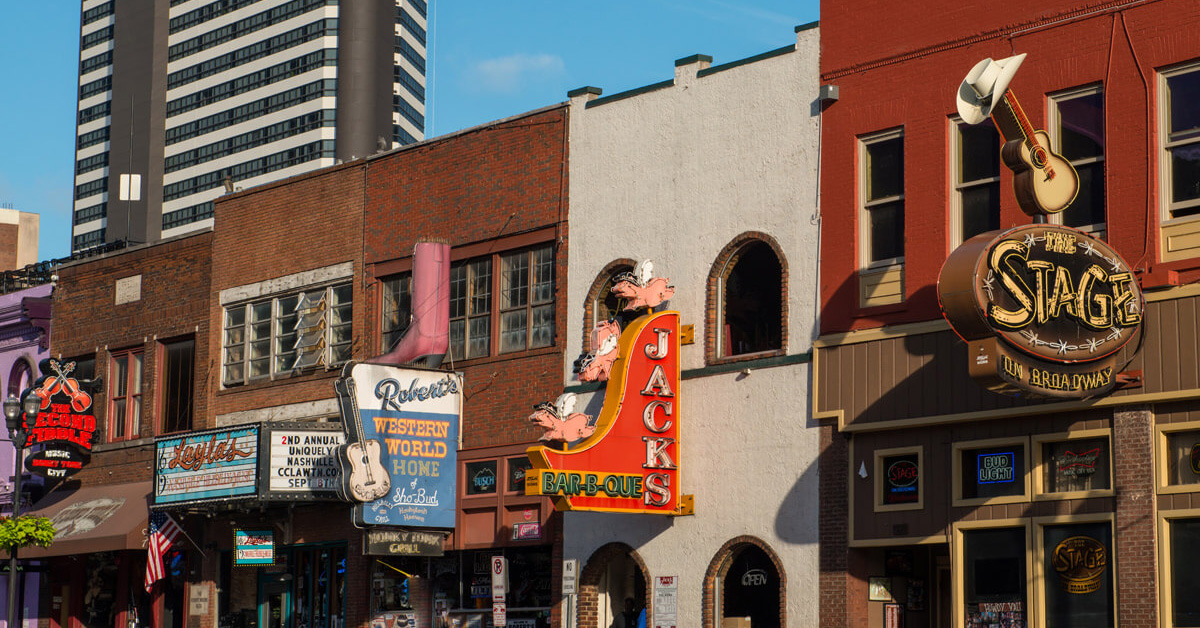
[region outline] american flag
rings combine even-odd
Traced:
[[[164,557],[181,532],[181,528],[168,514],[161,512],[153,512],[149,518],[149,534],[147,563],[145,577],[145,588],[148,594],[156,581],[165,577]]]

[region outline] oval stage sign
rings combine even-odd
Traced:
[[[954,331],[969,344],[971,373],[994,391],[1019,391],[1053,397],[1085,398],[1109,391],[1115,383],[1115,354],[1141,332],[1143,300],[1136,278],[1127,262],[1105,242],[1072,228],[1048,224],[1034,224],[978,235],[955,250],[944,263],[938,285],[939,300],[944,314]]]

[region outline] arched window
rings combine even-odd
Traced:
[[[741,537],[730,541],[717,553],[709,567],[705,583],[705,608],[712,608],[712,617],[706,611],[704,620],[705,627],[716,628],[728,625],[743,625],[755,628],[781,628],[785,626],[783,611],[785,603],[785,579],[778,559],[767,544],[754,537]]]
[[[596,323],[605,321],[615,317],[620,313],[623,306],[622,299],[612,294],[611,289],[615,282],[616,276],[622,273],[632,271],[637,262],[630,259],[617,259],[605,266],[597,276],[587,294],[584,307],[583,350],[588,351],[589,336]]]
[[[624,543],[609,543],[595,551],[582,569],[580,580],[580,595],[577,627],[582,628],[636,628],[638,617],[644,609],[648,620],[652,615],[648,604],[646,567],[637,552]]]
[[[27,359],[23,358],[19,358],[14,364],[9,376],[7,396],[14,396],[19,397],[22,391],[31,386],[33,381],[32,367]]]
[[[715,306],[709,310],[713,318],[707,346],[710,359],[720,359],[785,350],[786,330],[786,302],[785,267],[775,241],[764,234],[744,234],[733,241],[718,258],[709,281],[709,302]]]

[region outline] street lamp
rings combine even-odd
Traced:
[[[40,409],[40,398],[27,389],[23,394],[23,402],[11,393],[3,403],[5,420],[14,449],[14,482],[12,516],[15,520],[20,514],[20,509],[23,451],[25,444],[25,433],[23,428],[22,413],[27,416],[36,416]],[[8,627],[13,628],[19,626],[20,610],[17,601],[18,585],[18,564],[17,549],[15,545],[10,551],[10,558],[8,588]]]

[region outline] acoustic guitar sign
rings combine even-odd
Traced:
[[[337,452],[342,481],[338,496],[355,503],[353,518],[355,524],[443,528],[455,528],[457,457],[460,441],[463,384],[461,374],[437,370],[424,370],[366,363],[351,363],[344,368],[343,377],[335,382],[346,439]]]
[[[970,375],[997,392],[1021,391],[1039,396],[1062,398],[1087,398],[1107,392],[1115,385],[1120,354],[1141,332],[1143,297],[1128,263],[1106,243],[1078,230],[1052,224],[1036,224],[1017,227],[1003,232],[988,232],[970,239],[952,253],[943,266],[937,291],[944,316],[958,335],[968,343]]]

